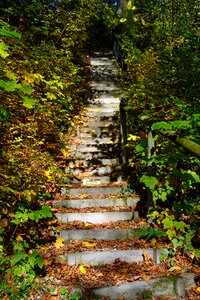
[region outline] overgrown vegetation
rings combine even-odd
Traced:
[[[198,1],[141,1],[133,0],[126,2],[123,13],[119,14],[118,29],[118,42],[122,50],[125,63],[123,77],[125,88],[125,96],[123,100],[123,104],[127,117],[128,137],[129,163],[132,174],[132,182],[141,182],[134,188],[145,198],[150,195],[147,205],[149,215],[155,224],[165,230],[174,247],[181,247],[192,251],[199,232],[199,213],[200,209],[199,186],[200,181],[199,172],[199,152],[193,153],[178,145],[177,141],[184,141],[187,148],[194,150],[194,144],[190,147],[190,140],[199,143],[199,134],[200,118],[199,109],[200,105],[199,98],[199,44],[198,21],[199,5]]]
[[[27,294],[33,283],[37,273],[42,271],[43,265],[42,259],[37,251],[37,247],[51,238],[56,230],[57,222],[45,202],[57,192],[58,186],[63,182],[64,174],[58,160],[59,157],[66,157],[67,153],[65,145],[64,135],[76,119],[77,114],[85,104],[89,94],[87,82],[88,71],[85,45],[88,38],[87,29],[96,12],[96,1],[50,1],[43,0],[39,1],[3,1],[1,8],[1,16],[0,31],[1,37],[0,46],[1,68],[0,79],[1,97],[0,120],[0,142],[1,152],[0,163],[1,167],[0,174],[1,179],[0,190],[0,299],[21,299]]]

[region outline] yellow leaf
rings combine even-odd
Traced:
[[[200,287],[197,287],[196,290],[199,294],[200,292]]]
[[[21,235],[19,235],[16,237],[16,241],[22,241],[23,239]]]
[[[181,267],[177,266],[174,266],[170,268],[169,271],[172,272],[176,270],[178,271],[181,270]]]
[[[96,245],[96,243],[86,242],[81,243],[86,247],[90,248],[91,247],[95,247]]]
[[[83,274],[85,274],[87,272],[85,268],[81,265],[79,268],[80,272]]]
[[[60,248],[64,246],[64,239],[62,238],[58,238],[54,244],[54,245],[56,248]]]
[[[97,277],[101,277],[105,275],[102,273],[97,273],[96,275]]]
[[[67,157],[68,153],[68,151],[64,149],[61,149],[61,153],[62,153],[64,157]]]
[[[89,227],[93,225],[90,223],[85,223],[84,225],[85,227]]]

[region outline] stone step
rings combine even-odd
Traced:
[[[103,112],[105,111],[99,111],[95,110],[97,111],[93,110],[95,111],[86,111],[84,112],[84,116],[88,117],[95,118],[95,119],[105,117],[109,117],[113,118],[113,116],[115,116],[118,112],[118,110],[107,111]]]
[[[86,113],[80,117],[83,122],[87,122],[87,126],[91,126],[90,123],[97,122],[111,122],[109,123],[113,124],[118,121],[118,115],[115,113],[116,114],[106,113],[99,114],[95,113],[90,113],[86,114]]]
[[[123,193],[124,189],[125,189],[127,185],[124,181],[124,185],[123,183],[119,185],[115,186],[97,186],[87,187],[83,186],[77,187],[76,186],[62,187],[61,190],[62,195],[84,195],[86,194],[90,196],[99,195],[115,195]]]
[[[101,240],[121,240],[132,239],[139,236],[143,229],[142,228],[124,229],[119,228],[111,229],[89,229],[89,227],[86,229],[72,229],[68,230],[66,229],[62,229],[61,233],[61,237],[66,241],[75,240],[94,240],[92,239]]]
[[[88,129],[92,129],[96,131],[109,130],[115,129],[118,128],[119,130],[119,124],[117,123],[113,123],[113,120],[98,121],[94,121],[91,119],[89,123],[87,119],[87,125],[83,126],[82,128],[83,132]]]
[[[109,66],[112,70],[115,69],[117,68],[112,65],[116,62],[115,61],[114,59],[112,60],[103,58],[99,58],[99,57],[97,58],[91,58],[90,63],[92,67],[93,67],[93,66],[98,68],[102,66],[105,67],[106,67],[108,68]]]
[[[74,160],[71,159],[68,164],[68,166],[70,169],[75,168],[90,168],[90,167],[95,165],[102,166],[108,166],[119,165],[119,159],[117,158],[110,159],[104,158],[92,158],[94,159],[86,160],[81,160],[83,159],[77,160],[78,159]]]
[[[87,177],[82,180],[82,185],[90,186],[97,185],[107,184],[115,182],[120,183],[123,181],[122,174],[116,173],[117,174],[112,174],[112,176],[95,176]]]
[[[56,213],[55,216],[64,223],[76,221],[88,222],[89,223],[96,224],[112,222],[130,220],[134,219],[138,217],[138,213],[134,211],[118,211],[114,212],[100,212],[76,213]]]
[[[111,97],[113,96],[107,97],[109,96],[105,97],[100,96],[100,97],[95,98],[92,100],[94,104],[103,104],[105,107],[105,105],[109,105],[109,106],[111,105],[115,107],[119,107],[120,102],[120,98],[118,97]]]
[[[111,92],[115,91],[119,91],[119,88],[115,83],[111,82],[104,80],[106,81],[100,80],[102,81],[92,81],[91,83],[91,87],[96,90],[99,91],[113,91]]]
[[[175,276],[163,277],[152,279],[145,281],[137,281],[125,283],[121,285],[111,286],[95,289],[93,289],[92,294],[96,299],[104,299],[104,297],[114,300],[120,299],[129,300],[138,299],[138,297],[142,297],[144,300],[145,295],[149,295],[148,299],[151,299],[153,297],[160,297],[161,300],[168,296],[171,300],[175,297],[184,297],[187,289],[194,287],[194,274],[184,274]]]
[[[115,98],[116,99],[119,101],[114,100],[114,98],[112,98],[108,98],[109,100],[109,102],[101,101],[103,100],[99,98],[95,98],[90,101],[90,104],[88,104],[87,109],[89,111],[93,111],[97,112],[99,111],[103,112],[103,111],[107,112],[114,111],[119,111],[119,102],[120,102],[119,98]],[[114,102],[111,102],[112,101]]]
[[[161,258],[163,252],[167,253],[167,249],[155,249],[149,248],[148,249],[144,249],[122,250],[118,250],[114,249],[109,251],[101,250],[103,251],[88,251],[72,253],[62,255],[62,258],[67,261],[69,265],[86,264],[90,264],[88,265],[95,266],[109,264],[114,263],[116,259],[120,259],[121,261],[132,262],[136,262],[143,261],[144,259],[144,255],[153,260],[155,264],[160,264],[160,256]]]
[[[122,170],[122,166],[118,165],[115,166],[103,166],[97,167],[97,165],[94,169],[90,170],[84,169],[86,170],[84,170],[80,168],[76,168],[72,169],[67,167],[65,168],[65,172],[66,174],[70,174],[75,176],[87,171],[88,171],[87,177],[96,175],[97,176],[112,175],[120,172],[120,174]]]
[[[90,144],[91,145],[108,144],[113,144],[113,143],[115,144],[119,142],[119,138],[118,136],[112,137],[106,137],[94,138],[91,136],[79,138],[81,137],[78,136],[73,139],[74,144],[75,143],[78,143],[84,145]]]
[[[139,200],[139,199],[136,195],[135,197],[119,198],[100,198],[80,199],[72,199],[60,200],[56,200],[52,202],[53,206],[59,207],[76,208],[98,207],[121,206],[136,206]]]
[[[87,128],[89,129],[85,132],[77,132],[77,138],[81,139],[85,141],[85,139],[88,139],[88,141],[91,141],[91,139],[98,139],[96,138],[103,140],[101,141],[106,141],[102,139],[109,138],[114,141],[117,141],[118,143],[119,138],[119,134],[118,132],[117,134],[115,129],[113,132],[108,130],[107,127],[104,131],[104,129],[100,130],[95,130],[91,128]]]
[[[74,150],[81,152],[98,152],[113,151],[115,149],[116,151],[117,147],[119,150],[119,143],[101,143],[97,145],[86,144],[88,145],[76,144],[69,144],[68,146],[69,150],[76,151]]]
[[[119,156],[118,154],[119,150],[115,151],[106,151],[98,152],[100,151],[88,152],[81,152],[71,151],[68,156],[69,158],[71,157],[73,159],[84,159],[88,160],[93,159],[99,159],[103,158],[108,159],[112,159]]]

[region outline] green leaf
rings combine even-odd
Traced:
[[[24,106],[29,109],[33,108],[34,107],[36,102],[35,99],[30,98],[26,96],[24,96],[23,99],[23,106]]]
[[[176,120],[171,122],[170,122],[174,130],[175,129],[179,129],[191,127],[191,125],[190,121],[182,120]]]
[[[0,30],[0,35],[3,35],[9,37],[13,37],[20,38],[21,37],[21,33],[20,35],[18,32],[12,31],[2,28]]]
[[[164,229],[172,229],[174,226],[174,222],[173,218],[169,217],[165,218],[162,222],[164,226]]]
[[[137,152],[144,152],[145,149],[144,148],[141,144],[138,144],[138,146],[137,144],[135,148]]]
[[[48,217],[52,217],[52,214],[50,210],[50,207],[46,206],[42,206],[42,213],[43,217],[46,217],[44,218]]]
[[[7,110],[3,108],[0,108],[0,121],[4,121],[8,119],[10,112]]]
[[[28,262],[31,266],[33,268],[36,262],[36,261],[35,257],[31,256],[30,256],[28,260]]]
[[[172,129],[172,125],[163,121],[159,122],[157,122],[153,124],[151,128],[153,129],[151,130],[170,130]]]
[[[41,256],[38,256],[36,260],[36,262],[40,269],[42,269],[44,265],[44,262]]]
[[[145,184],[146,186],[147,187],[151,189],[152,190],[153,190],[158,182],[158,181],[155,177],[151,176],[144,175],[140,178],[140,182]]]
[[[0,88],[2,88],[6,90],[8,92],[12,92],[16,90],[18,86],[15,81],[8,81],[0,80]]]
[[[27,257],[27,254],[23,252],[19,252],[15,255],[14,256],[11,260],[11,262],[10,260],[11,266],[13,266],[22,260]]]
[[[174,246],[174,248],[176,248],[182,245],[182,242],[177,239],[178,238],[174,238],[173,237],[172,242]]]
[[[0,56],[3,58],[7,58],[5,57],[9,56],[9,54],[7,50],[8,50],[8,47],[5,43],[1,42],[0,43]]]

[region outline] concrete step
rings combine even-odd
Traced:
[[[94,79],[91,83],[91,87],[96,90],[99,91],[119,91],[119,87],[114,83],[111,81],[109,82],[108,80],[102,81],[104,80],[98,81],[94,81]]]
[[[72,158],[73,160],[76,159],[84,159],[88,160],[93,159],[99,159],[103,158],[108,159],[112,159],[120,156],[119,155],[118,153],[119,151],[117,148],[117,151],[104,151],[100,152],[100,151],[87,152],[83,152],[71,151],[68,156]]]
[[[114,67],[115,61],[114,59],[104,58],[105,57],[99,58],[100,57],[96,58],[92,57],[94,58],[91,58],[90,63],[92,67],[94,66],[98,68],[101,66],[108,67],[106,68],[111,67],[111,69],[117,69]]]
[[[74,144],[75,143],[77,143],[85,145],[89,144],[91,145],[108,144],[113,144],[113,143],[115,144],[119,142],[119,138],[118,136],[112,137],[106,137],[94,138],[91,136],[79,138],[81,137],[78,136],[73,139]]]
[[[86,111],[84,112],[84,116],[94,118],[110,117],[111,117],[115,116],[118,112],[118,110],[113,110],[115,109],[108,111],[99,111],[95,110],[91,111],[92,110]]]
[[[53,206],[59,207],[76,208],[98,207],[121,206],[136,206],[139,200],[139,199],[136,195],[135,197],[119,198],[100,198],[80,199],[75,199],[57,200],[53,201]]]
[[[87,107],[88,112],[89,111],[93,111],[98,112],[98,111],[103,112],[103,111],[107,112],[114,111],[119,111],[119,105],[120,101],[119,98],[111,98],[111,97],[106,100],[108,101],[101,101],[103,100],[99,98],[91,99]],[[109,101],[107,100],[109,99]],[[112,101],[114,102],[111,102]]]
[[[92,239],[101,240],[119,240],[132,239],[139,236],[141,232],[143,229],[142,228],[124,229],[119,228],[111,229],[89,229],[89,227],[86,229],[72,229],[68,230],[66,229],[62,229],[61,233],[61,237],[66,241],[75,240],[94,240]]]
[[[122,174],[118,173],[117,173],[110,176],[86,176],[84,179],[84,175],[82,180],[81,178],[77,179],[78,178],[74,177],[73,176],[72,183],[80,183],[80,181],[82,185],[90,186],[97,185],[107,184],[115,182],[119,182],[119,183],[123,181]]]
[[[89,122],[88,120],[87,118],[87,123],[86,125],[82,127],[83,133],[84,131],[89,129],[90,130],[92,129],[96,131],[109,130],[116,129],[118,128],[119,130],[119,125],[118,123],[114,123],[113,120],[109,120],[93,121],[92,118]]]
[[[114,166],[99,166],[101,167],[94,166],[95,168],[91,170],[88,170],[88,177],[93,176],[101,176],[112,175],[120,172],[120,174],[122,170],[122,166],[118,165]],[[73,169],[66,167],[65,169],[65,173],[68,174],[75,175],[75,176],[87,171],[87,169],[85,169],[77,168]]]
[[[85,114],[81,116],[81,120],[86,123],[87,123],[87,126],[91,126],[90,122],[91,123],[96,122],[111,122],[109,123],[113,124],[117,122],[119,118],[117,113],[113,114],[109,113],[96,114],[98,113],[87,113],[89,114],[83,113]]]
[[[119,165],[119,159],[117,158],[110,159],[104,158],[92,158],[94,159],[86,160],[81,160],[83,159],[77,160],[70,160],[68,164],[68,166],[70,169],[75,168],[81,168],[85,169],[86,168],[90,168],[90,167],[95,165],[102,166],[108,166]]]
[[[133,211],[118,211],[114,212],[98,212],[78,213],[56,213],[55,216],[64,223],[76,221],[88,222],[89,223],[96,224],[112,222],[130,220],[134,219],[138,217],[138,213]]]
[[[95,266],[109,264],[114,263],[116,259],[120,259],[121,261],[132,262],[136,262],[143,261],[144,259],[144,255],[153,260],[155,264],[160,264],[160,258],[163,252],[167,253],[167,249],[155,249],[149,248],[148,249],[144,249],[122,250],[118,250],[114,249],[109,251],[101,250],[103,251],[87,251],[81,252],[71,253],[64,255],[62,255],[62,258],[67,261],[69,265],[86,264],[90,264],[88,265]]]
[[[114,195],[123,193],[123,192],[127,185],[126,183],[125,183],[118,186],[97,186],[87,187],[83,186],[77,187],[74,186],[62,187],[61,190],[62,195],[84,195],[86,194],[91,196],[98,195]]]
[[[95,176],[87,177],[83,179],[82,180],[82,185],[90,186],[97,185],[107,184],[115,182],[120,183],[123,181],[122,174],[117,173],[110,176]]]
[[[88,128],[88,130],[83,130],[86,132],[77,132],[77,138],[82,139],[85,141],[85,139],[87,139],[91,141],[93,139],[97,139],[97,138],[102,140],[103,142],[105,138],[109,138],[113,141],[117,141],[118,143],[119,137],[119,132],[115,132],[117,131],[115,129],[113,132],[108,130],[107,127],[104,131],[104,129],[100,130],[95,130],[91,128]]]
[[[77,144],[69,144],[68,146],[69,150],[73,151],[86,152],[99,152],[112,151],[120,148],[118,143],[101,143],[97,145],[87,144],[88,145]]]
[[[105,106],[106,105],[110,105],[108,106],[112,105],[113,106],[114,104],[114,107],[119,107],[120,102],[120,98],[118,97],[111,97],[113,96],[108,97],[104,97],[100,96],[100,97],[95,98],[92,100],[94,104],[101,104]]]
[[[114,300],[120,299],[129,300],[138,299],[138,297],[143,297],[148,294],[150,298],[155,297],[159,297],[162,299],[168,296],[171,300],[175,297],[184,297],[187,289],[194,287],[194,274],[185,274],[183,275],[175,276],[163,277],[152,279],[145,281],[137,281],[126,283],[121,284],[123,285],[110,286],[97,289],[93,289],[92,294],[96,299],[104,299],[104,297]]]

